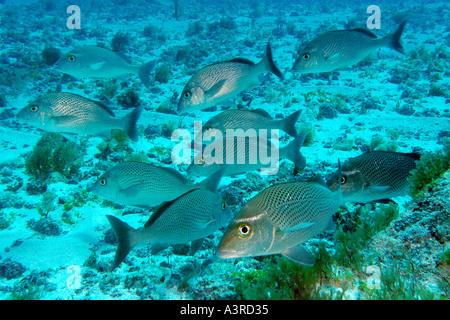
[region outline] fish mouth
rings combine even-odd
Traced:
[[[60,71],[63,69],[61,67],[58,63],[58,61],[54,63],[52,67],[53,67],[53,69]]]
[[[177,114],[180,115],[186,114],[192,111],[192,110],[189,109],[191,108],[182,107],[178,106],[177,110]]]
[[[235,258],[239,257],[239,256],[236,251],[232,251],[218,250],[217,253],[218,257],[222,259],[226,259]]]

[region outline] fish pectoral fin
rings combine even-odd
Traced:
[[[330,63],[336,62],[340,57],[340,53],[338,52],[337,52],[332,55],[327,57],[325,57],[325,60]]]
[[[203,242],[204,239],[202,237],[201,239],[195,240],[191,242],[191,249],[190,253],[193,257],[195,254],[201,246]]]
[[[105,63],[105,61],[101,61],[101,62],[90,64],[89,67],[91,70],[95,70],[96,71],[101,69]]]
[[[387,199],[378,199],[371,202],[373,203],[389,204],[397,204],[394,200],[386,198]]]
[[[214,97],[222,88],[226,81],[226,79],[224,79],[219,81],[208,90],[205,92],[205,96],[208,98]]]
[[[297,224],[285,230],[279,231],[282,233],[288,233],[296,231],[310,227],[315,224],[311,222],[303,222],[298,224]]]
[[[58,126],[70,126],[73,121],[77,119],[78,118],[76,116],[66,115],[63,116],[52,116],[50,117],[53,122]]]
[[[378,193],[389,191],[388,190],[392,187],[388,186],[368,186],[368,188],[371,192]]]
[[[308,266],[313,266],[314,264],[314,260],[310,253],[302,246],[296,246],[284,251],[281,254],[287,258],[297,263]]]
[[[136,197],[139,191],[139,186],[135,185],[134,185],[127,188],[121,189],[120,192],[121,193],[127,197],[131,198]]]
[[[152,243],[151,246],[151,254],[153,255],[159,253],[159,252],[164,250],[170,246],[171,245],[169,245],[162,243]]]
[[[110,129],[102,132],[98,132],[100,133],[96,134],[99,138],[100,137],[107,139],[111,139],[111,131]]]
[[[336,224],[334,222],[332,218],[331,217],[328,223],[325,227],[323,231],[326,232],[335,232],[336,230]]]
[[[60,133],[63,137],[72,142],[77,143],[76,134],[70,133],[66,133],[60,132],[59,135]]]

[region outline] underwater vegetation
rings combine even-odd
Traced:
[[[450,216],[449,212],[450,150],[448,121],[450,117],[448,80],[450,67],[448,11],[445,3],[424,2],[411,8],[383,3],[383,28],[372,32],[381,37],[408,18],[404,36],[405,57],[384,49],[377,52],[375,60],[360,62],[349,70],[299,75],[291,72],[292,64],[308,41],[321,33],[335,29],[365,28],[365,8],[346,8],[347,3],[313,3],[298,5],[283,1],[220,2],[201,0],[180,10],[162,6],[163,1],[114,1],[114,6],[103,6],[93,1],[83,3],[83,21],[81,30],[68,30],[65,24],[64,4],[46,0],[39,5],[19,6],[10,1],[1,4],[0,57],[0,116],[2,133],[10,129],[39,137],[42,133],[16,124],[15,111],[29,96],[68,91],[93,98],[120,112],[140,106],[145,107],[138,131],[140,143],[133,143],[124,131],[113,129],[111,139],[100,137],[83,138],[75,144],[57,134],[45,133],[31,151],[28,141],[7,135],[0,142],[6,156],[21,160],[13,163],[0,157],[0,227],[3,249],[0,255],[0,298],[13,299],[388,299],[450,299]],[[256,172],[228,177],[218,191],[235,213],[261,190],[277,183],[304,179],[317,174],[327,175],[337,161],[376,149],[424,154],[410,178],[412,200],[408,197],[395,203],[347,204],[334,215],[337,232],[318,235],[305,244],[316,260],[313,267],[301,266],[281,256],[218,260],[215,252],[224,230],[207,237],[195,255],[190,255],[189,244],[176,245],[154,255],[148,246],[132,251],[115,273],[107,272],[117,243],[104,215],[114,215],[136,227],[146,222],[151,214],[149,210],[116,204],[93,195],[89,187],[106,169],[124,161],[137,161],[174,168],[191,180],[185,165],[174,165],[171,158],[171,134],[178,128],[190,129],[190,121],[194,119],[205,121],[217,112],[233,109],[264,109],[278,120],[297,110],[303,111],[296,126],[298,132],[308,131],[303,147],[308,162],[304,170],[294,170],[292,163],[281,162],[277,176],[263,177]],[[176,118],[177,105],[184,83],[203,66],[240,57],[258,62],[270,37],[274,59],[285,77],[281,79],[266,75],[259,78],[261,85],[237,95],[232,105],[217,106]],[[135,66],[154,59],[158,61],[150,75],[148,89],[130,74],[114,79],[80,79],[58,72],[54,66],[63,53],[81,44],[91,44],[125,53]],[[74,290],[65,287],[66,265],[55,258],[52,246],[65,245],[79,234],[91,234],[86,250],[72,253],[81,269],[81,288]],[[44,271],[33,270],[29,263],[30,257],[19,255],[33,240],[49,244],[50,250],[42,247],[45,263],[50,255],[56,261]],[[18,240],[9,240],[16,231]],[[281,136],[283,146],[289,137]]]
[[[114,36],[111,41],[111,49],[115,51],[121,51],[125,49],[128,46],[130,42],[130,38],[129,34],[118,31]]]
[[[44,133],[40,139],[33,148],[33,151],[29,154],[25,160],[25,166],[26,172],[36,179],[44,182],[53,173],[58,173],[68,179],[75,178],[77,175],[82,164],[82,152],[75,143],[68,141],[64,141],[65,138],[58,134],[52,133]]]
[[[424,189],[431,188],[435,183],[450,167],[450,139],[446,139],[443,144],[442,150],[432,153],[425,153],[417,163],[417,168],[411,172],[411,176],[409,180],[411,183],[411,195],[415,197],[419,196]]]
[[[382,206],[374,212],[370,204],[356,210],[348,220],[343,220],[342,211],[337,215],[338,229],[333,238],[323,239],[313,245],[312,254],[315,260],[314,267],[302,266],[290,260],[280,256],[275,256],[261,259],[261,266],[254,270],[243,272],[236,272],[231,275],[239,298],[252,300],[285,299],[301,299],[306,300],[329,299],[379,299],[392,300],[415,299],[445,299],[445,292],[450,292],[449,275],[449,255],[448,250],[438,256],[436,262],[442,265],[442,275],[439,283],[444,293],[440,296],[435,294],[429,287],[414,276],[414,268],[419,268],[417,263],[406,255],[399,254],[393,260],[392,267],[379,267],[377,255],[367,248],[369,243],[398,218],[399,211],[396,204]],[[376,279],[376,286],[371,282]],[[372,277],[375,270],[376,278]],[[330,241],[335,243],[330,245]]]
[[[48,65],[52,66],[53,65],[58,61],[62,54],[60,50],[60,49],[50,46],[46,45],[46,46],[42,52],[41,53],[43,61]]]

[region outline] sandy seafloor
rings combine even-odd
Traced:
[[[103,171],[131,154],[142,153],[152,163],[173,167],[184,173],[186,165],[175,166],[168,155],[175,143],[161,133],[159,126],[171,122],[174,129],[180,124],[192,131],[195,119],[205,121],[222,110],[194,112],[184,117],[155,111],[162,103],[174,110],[175,102],[193,71],[211,63],[238,57],[259,61],[270,36],[275,61],[284,74],[283,81],[270,74],[260,86],[244,91],[234,102],[266,110],[274,117],[286,116],[297,110],[303,110],[297,126],[305,125],[314,131],[313,141],[301,149],[308,166],[295,179],[307,178],[317,174],[327,176],[336,170],[338,157],[342,161],[360,154],[376,135],[396,145],[399,152],[434,152],[442,148],[442,138],[450,133],[449,88],[450,46],[449,3],[444,1],[380,1],[382,28],[373,32],[382,36],[393,30],[405,17],[409,20],[402,39],[407,55],[402,55],[384,48],[371,60],[331,74],[303,75],[293,74],[290,70],[297,55],[296,48],[318,34],[328,30],[365,26],[367,4],[359,1],[251,1],[225,1],[207,5],[207,1],[192,1],[183,6],[178,20],[174,19],[173,7],[150,1],[41,1],[30,4],[6,1],[0,4],[2,26],[0,33],[1,95],[6,101],[0,112],[0,216],[10,223],[0,231],[0,298],[69,299],[240,299],[234,288],[237,275],[263,267],[262,259],[247,258],[228,260],[217,259],[215,252],[223,230],[207,238],[195,256],[186,255],[188,246],[177,246],[151,256],[148,245],[134,249],[120,267],[110,273],[105,270],[114,258],[115,246],[110,240],[111,232],[105,214],[115,215],[135,227],[143,226],[150,215],[148,210],[112,205],[86,191]],[[86,148],[79,174],[69,179],[56,175],[46,181],[47,189],[56,195],[53,208],[47,216],[62,229],[59,235],[45,235],[30,228],[30,220],[42,219],[36,207],[42,202],[42,194],[28,194],[27,185],[37,185],[25,169],[24,161],[42,135],[41,131],[18,122],[13,115],[31,100],[49,92],[60,91],[77,93],[92,99],[105,101],[119,116],[129,113],[117,100],[128,88],[136,91],[145,110],[139,122],[140,141],[129,143],[127,149],[115,152],[104,161],[96,157],[102,138],[93,137],[83,140]],[[436,260],[449,246],[448,220],[438,240],[430,230],[437,227],[436,211],[449,217],[449,173],[434,194],[430,194],[428,202],[414,203],[408,195],[395,200],[401,205],[399,218],[373,238],[364,250],[369,254],[379,253],[377,265],[383,270],[391,268],[400,250],[415,267],[413,271],[402,273],[401,277],[431,291],[435,298],[448,299],[450,294],[438,284],[449,280],[449,266],[437,269]],[[117,80],[117,91],[107,97],[103,88],[107,80],[77,79],[60,74],[42,61],[41,53],[46,44],[65,52],[74,47],[86,44],[99,44],[107,47],[118,30],[127,33],[130,40],[123,51],[135,65],[157,58],[169,67],[170,77],[166,84],[155,81],[148,90],[132,75]],[[279,175],[267,178],[254,173],[224,178],[219,189],[220,193],[233,192],[242,197],[233,206],[234,213],[261,189],[279,181],[294,180],[292,163],[284,159]],[[369,275],[340,266],[336,272],[342,274],[322,288],[345,286],[345,299],[370,299],[360,288]],[[81,30],[66,29],[66,6],[77,3],[81,9]],[[336,110],[335,118],[327,118],[331,113],[319,113],[319,106],[327,102]],[[80,273],[80,286],[76,290],[67,284],[78,269]],[[221,25],[209,28],[223,17],[235,22],[235,26]],[[80,199],[80,205],[67,210],[62,203]],[[349,150],[339,150],[335,142],[350,141]],[[144,36],[143,29],[153,25],[153,31]],[[317,244],[318,238],[308,242],[311,247]],[[321,239],[333,243],[332,235]],[[402,220],[406,226],[398,231]],[[350,211],[358,205],[348,205]],[[75,265],[74,273],[67,269]]]

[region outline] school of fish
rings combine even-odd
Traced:
[[[204,238],[225,227],[217,252],[218,257],[225,259],[279,254],[304,265],[314,265],[314,259],[302,244],[319,233],[335,230],[333,215],[346,201],[362,203],[389,199],[408,194],[408,177],[420,155],[411,153],[371,152],[347,160],[326,182],[319,176],[307,181],[297,181],[274,184],[256,194],[234,215],[217,190],[223,176],[235,175],[263,169],[268,164],[263,155],[277,155],[273,166],[278,167],[280,159],[288,159],[299,169],[305,168],[306,160],[300,151],[307,135],[306,131],[297,132],[296,124],[301,114],[299,110],[282,119],[274,120],[268,111],[261,109],[231,109],[219,113],[208,120],[199,134],[216,137],[210,143],[202,146],[202,151],[184,173],[170,167],[138,162],[122,162],[110,168],[97,179],[90,191],[107,200],[122,205],[154,209],[144,227],[136,229],[120,219],[110,215],[106,216],[116,236],[118,244],[115,257],[110,270],[117,268],[135,246],[149,243],[154,254],[173,244],[191,243],[192,255],[196,252]],[[111,106],[72,93],[60,92],[46,94],[36,98],[17,113],[17,120],[42,130],[58,133],[74,142],[79,135],[95,136],[110,139],[112,129],[121,129],[134,141],[138,140],[137,123],[145,108],[141,105],[122,117],[116,117]],[[226,104],[241,92],[261,84],[260,75],[270,73],[282,80],[283,74],[275,64],[271,44],[268,40],[263,58],[257,63],[245,58],[237,58],[204,66],[198,69],[185,84],[178,101],[177,114],[194,113],[213,106]],[[365,59],[378,49],[384,47],[405,53],[400,41],[406,20],[393,33],[381,38],[364,29],[330,31],[317,36],[301,51],[291,70],[302,73],[328,72],[348,67]],[[54,69],[77,78],[115,78],[130,74],[137,75],[147,89],[151,84],[150,75],[158,61],[153,60],[139,66],[131,64],[122,54],[99,46],[81,46],[68,51],[54,65]],[[292,140],[280,148],[277,134],[269,138],[270,132],[281,130]],[[191,183],[189,176],[206,176],[200,183]]]

